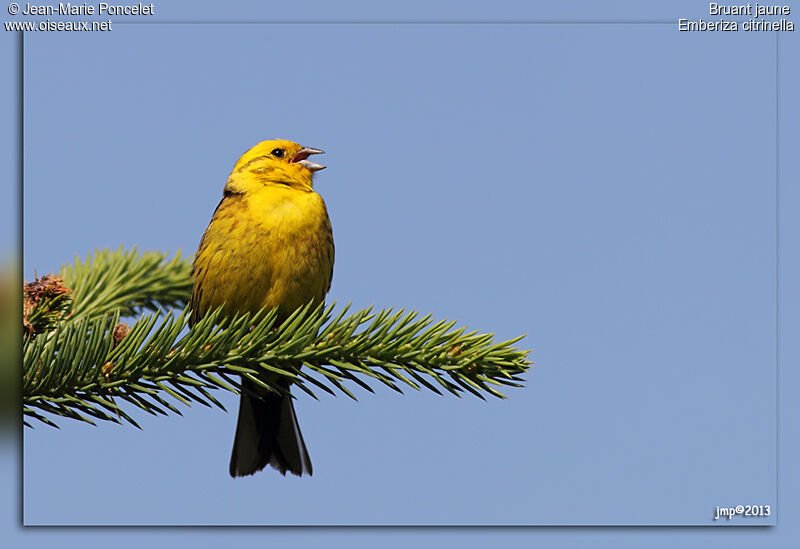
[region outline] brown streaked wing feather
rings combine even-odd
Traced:
[[[193,261],[191,276],[194,280],[194,284],[190,303],[191,311],[189,322],[190,327],[199,321],[206,312],[201,309],[202,285],[202,280],[198,278],[201,269],[198,265],[197,259],[206,245],[206,237],[209,227],[213,222],[218,213],[222,211],[231,204],[231,203],[238,195],[225,189],[222,198],[215,209],[210,222],[201,238],[198,248]]]
[[[331,287],[332,281],[334,261],[335,261],[335,248],[330,219],[327,212],[327,208],[325,208],[325,217],[324,224],[326,236],[326,252],[328,256],[328,261],[329,271],[327,279],[327,284],[324,293],[327,294]]]

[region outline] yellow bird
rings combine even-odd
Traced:
[[[308,156],[324,152],[284,140],[272,140],[259,143],[245,153],[237,162],[225,185],[223,195],[201,240],[193,264],[192,325],[208,312],[222,306],[226,316],[240,312],[255,312],[265,308],[278,308],[278,322],[282,322],[296,309],[309,303],[322,304],[331,284],[334,256],[334,245],[330,221],[324,201],[313,189],[313,174],[325,167],[308,160]],[[288,471],[296,475],[312,474],[312,465],[298,425],[291,397],[278,395],[243,377],[237,426],[230,464],[230,473],[232,477],[249,475],[261,470],[268,464],[284,474]],[[277,380],[288,389],[286,378]]]

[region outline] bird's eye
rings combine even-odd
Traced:
[[[271,154],[274,156],[278,158],[283,158],[284,156],[284,150],[279,148],[277,148],[273,150],[272,149]]]

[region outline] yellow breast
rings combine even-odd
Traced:
[[[331,227],[324,201],[317,193],[283,186],[265,186],[260,192],[226,196],[220,203],[201,241],[193,268],[195,287],[192,300],[193,316],[195,321],[206,312],[223,305],[227,314],[242,312],[256,312],[265,307],[279,307],[279,317],[284,318],[296,309],[310,302],[321,303],[330,286],[334,257],[334,249]]]

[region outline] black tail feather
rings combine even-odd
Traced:
[[[299,476],[313,473],[311,462],[297,420],[292,400],[289,395],[283,396],[268,392],[249,380],[243,379],[237,426],[229,470],[232,477],[250,475],[261,470],[268,464],[285,475],[287,471]]]

